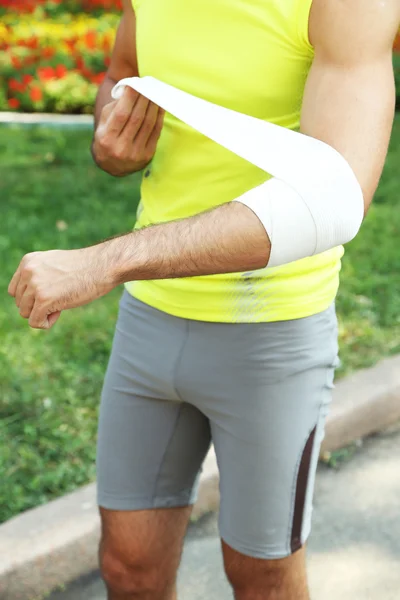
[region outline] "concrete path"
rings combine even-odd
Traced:
[[[400,593],[400,430],[395,430],[374,437],[366,441],[351,459],[336,471],[321,465],[318,474],[315,502],[313,534],[309,544],[309,573],[313,600],[399,600]],[[179,581],[180,600],[227,600],[233,598],[222,573],[222,568],[216,516],[212,515],[191,527],[187,537]],[[95,573],[83,581],[78,582],[65,591],[52,594],[51,600],[105,600],[104,587]]]

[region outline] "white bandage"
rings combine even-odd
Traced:
[[[112,98],[120,98],[125,86],[131,87],[176,117],[224,147],[258,167],[275,178],[247,192],[235,200],[247,205],[258,217],[265,227],[271,242],[271,255],[268,263],[269,267],[277,266],[313,255],[348,242],[355,237],[363,220],[364,210],[363,193],[354,173],[344,157],[324,142],[262,120],[227,109],[191,95],[151,77],[137,78],[122,79],[112,90]]]

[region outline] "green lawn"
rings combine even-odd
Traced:
[[[0,305],[0,441],[0,522],[19,512],[70,491],[94,478],[95,442],[98,399],[110,346],[120,290],[82,309],[66,312],[51,332],[32,331],[20,317],[6,291],[9,280],[22,255],[31,250],[79,247],[128,229],[133,225],[138,195],[139,178],[114,179],[100,172],[92,163],[89,152],[90,132],[49,129],[24,129],[11,127],[0,129],[0,195],[1,201],[0,254],[1,258],[0,287],[2,298]],[[343,265],[341,290],[338,300],[341,329],[341,351],[343,364],[339,375],[360,367],[370,365],[383,356],[400,351],[400,254],[397,246],[400,230],[400,211],[396,209],[399,184],[397,173],[400,160],[400,118],[397,118],[385,173],[373,207],[358,239],[349,246]]]

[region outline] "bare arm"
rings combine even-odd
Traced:
[[[136,47],[136,22],[131,0],[123,0],[123,13],[118,29],[109,67],[105,78],[99,89],[95,106],[95,133],[92,145],[92,156],[99,167],[114,176],[124,176],[142,169],[147,165],[154,155],[163,124],[163,111],[142,96],[130,89],[126,90],[122,98],[118,101],[112,100],[111,91],[114,85],[121,79],[138,75],[138,69]]]
[[[340,2],[333,0],[314,0],[310,21],[310,37],[315,49],[315,58],[306,84],[301,123],[301,132],[324,141],[336,149],[346,158],[356,175],[363,190],[366,212],[372,200],[381,176],[390,138],[395,106],[395,91],[392,60],[393,42],[400,23],[400,3],[396,0],[372,0],[366,3],[362,0],[348,0]]]
[[[270,241],[262,224],[252,211],[243,204],[232,202],[193,217],[174,222],[152,226],[81,250],[40,252],[25,256],[10,283],[9,292],[15,297],[22,316],[28,318],[31,327],[48,328],[54,324],[62,310],[85,304],[106,293],[121,282],[138,279],[172,278],[251,270],[264,267],[270,254]],[[362,187],[366,212],[370,204],[380,177],[387,150],[394,113],[394,86],[391,59],[391,47],[400,22],[400,6],[398,0],[370,0],[367,6],[363,0],[314,0],[309,33],[315,48],[315,59],[307,82],[302,113],[301,132],[325,142],[339,151],[348,161]],[[105,139],[112,134],[115,140],[128,139],[124,133],[132,120],[132,115],[121,129],[122,116],[129,106],[128,97],[124,95],[118,109],[107,121]]]
[[[347,0],[339,3],[335,0],[314,0],[310,21],[310,34],[315,50],[315,59],[306,85],[301,122],[301,132],[326,142],[340,152],[349,162],[363,190],[366,212],[371,202],[380,178],[387,151],[394,114],[395,95],[392,62],[392,45],[400,20],[399,0],[371,0],[367,9],[363,0]],[[232,203],[217,208],[210,212],[177,222],[155,226],[115,240],[109,245],[110,261],[114,255],[117,280],[168,278],[249,270],[265,267],[270,253],[270,242],[257,217],[243,205]]]
[[[105,105],[113,101],[111,95],[111,91],[115,84],[122,78],[127,77],[138,76],[138,70],[135,37],[136,22],[131,0],[123,0],[123,14],[120,21],[111,57],[111,61],[104,80],[100,86],[96,100],[95,109],[95,129],[98,125],[100,120],[101,113]]]

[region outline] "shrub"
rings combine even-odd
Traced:
[[[61,3],[57,0],[45,0],[41,2],[30,0],[12,0],[13,9],[5,12],[0,25],[0,110],[21,110],[31,112],[41,111],[72,112],[91,112],[98,85],[103,80],[109,61],[119,17],[118,11],[100,13],[101,7],[111,7],[111,0],[84,0],[77,2],[72,0]],[[83,6],[100,14],[79,13]],[[0,10],[5,7],[10,0],[0,0]],[[112,0],[113,9],[118,8],[118,1]],[[71,12],[64,12],[67,6]]]

